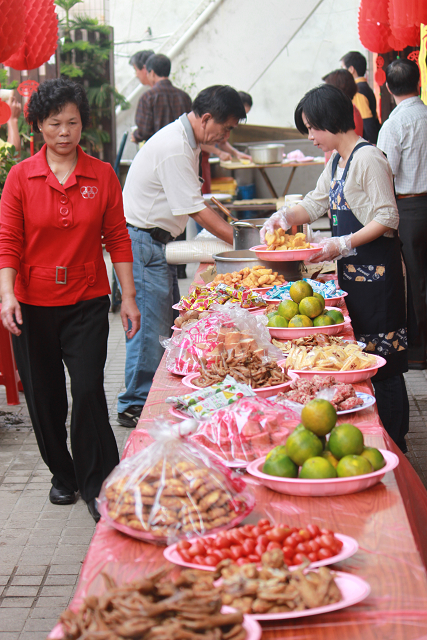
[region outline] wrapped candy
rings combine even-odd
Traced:
[[[319,293],[325,298],[326,302],[328,298],[333,298],[344,295],[344,291],[337,287],[336,281],[332,280],[326,282],[322,282],[310,279],[304,278],[304,281],[308,283],[312,288],[314,293]],[[265,293],[264,299],[272,300],[284,300],[291,299],[289,291],[294,282],[289,282],[285,285],[281,286],[275,286]]]

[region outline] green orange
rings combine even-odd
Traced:
[[[277,312],[282,316],[288,320],[295,316],[298,312],[298,305],[291,300],[282,300],[278,306]]]
[[[280,315],[276,314],[269,318],[267,326],[269,327],[273,327],[284,328],[288,327],[288,320]]]
[[[299,313],[303,315],[307,316],[312,319],[316,317],[322,313],[323,309],[320,301],[313,296],[309,296],[304,298],[299,304]]]
[[[372,473],[374,469],[371,463],[364,457],[360,455],[345,455],[339,462],[337,466],[336,471],[339,477],[345,477],[362,475]]]
[[[317,327],[322,326],[327,326],[335,324],[335,323],[331,317],[326,315],[327,314],[322,314],[318,316],[313,320],[313,326]]]
[[[328,400],[317,398],[310,401],[303,407],[301,414],[301,420],[305,427],[314,433],[318,436],[324,436],[331,432],[336,423],[337,416],[336,411],[332,404]]]
[[[338,464],[339,460],[334,457],[332,453],[328,450],[324,450],[321,454],[321,456],[330,462],[334,468],[336,468]]]
[[[269,452],[265,460],[261,471],[266,474],[281,477],[297,478],[298,473],[298,468],[297,466],[286,453],[286,449],[284,445],[279,445]]]
[[[325,312],[325,316],[326,315],[333,319],[335,324],[343,323],[345,319],[344,318],[343,314],[337,309],[330,309]]]
[[[340,459],[348,455],[355,455],[360,456],[364,449],[363,436],[362,432],[356,427],[347,423],[346,423],[335,426],[331,431],[328,443],[328,447],[335,458]]]
[[[303,465],[305,461],[312,457],[319,456],[323,449],[320,439],[312,432],[304,428],[294,429],[294,432],[287,438],[286,445],[286,453],[296,465],[301,466]]]
[[[325,300],[323,296],[319,293],[315,292],[313,293],[313,297],[314,297],[319,300],[322,306],[322,312],[325,308]]]
[[[299,304],[303,298],[313,295],[313,290],[310,284],[309,284],[303,280],[300,280],[293,283],[290,288],[289,293],[291,298],[295,303]]]
[[[326,459],[322,456],[315,456],[305,461],[300,471],[299,477],[305,479],[324,479],[337,477],[337,472],[331,462]]]
[[[304,315],[295,315],[289,322],[288,326],[293,328],[300,327],[309,327],[313,326],[313,322],[312,321],[308,316]]]
[[[360,455],[368,460],[372,465],[375,471],[379,470],[385,466],[385,462],[384,458],[382,454],[378,449],[371,447],[365,447]]]

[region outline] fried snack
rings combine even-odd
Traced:
[[[192,383],[201,388],[207,387],[224,380],[227,375],[232,376],[237,382],[241,382],[250,386],[254,389],[279,385],[282,384],[290,379],[286,372],[274,361],[263,364],[262,358],[248,347],[242,353],[237,354],[234,347],[228,355],[223,354],[215,359],[208,369],[201,363],[201,368],[202,372],[199,377],[195,378]]]
[[[204,311],[191,310],[186,312],[174,320],[174,325],[178,328],[184,328],[208,316],[210,312]]]
[[[238,286],[242,285],[250,289],[258,288],[262,288],[285,284],[285,278],[272,269],[263,267],[262,265],[257,265],[250,269],[247,267],[239,271],[235,271],[231,273],[223,274],[218,274],[212,282],[216,284],[223,283],[229,285]]]
[[[322,347],[316,346],[309,350],[304,346],[292,346],[289,353],[286,363],[288,369],[297,370],[327,371],[334,372],[339,372],[361,370],[376,366],[376,356],[363,352],[357,344],[349,344],[343,347],[339,345]]]
[[[221,613],[222,602],[220,590],[213,586],[213,577],[201,571],[184,571],[174,580],[162,580],[166,570],[161,570],[136,582],[118,586],[110,576],[102,573],[107,589],[101,596],[87,596],[77,612],[67,609],[60,617],[64,640],[88,640],[98,638],[102,640],[121,640],[133,638],[143,640],[172,640],[173,638],[187,640],[244,640],[246,633],[242,625],[244,615],[240,612]]]
[[[282,228],[278,228],[272,233],[267,232],[265,235],[265,240],[268,251],[279,250],[281,251],[286,250],[293,250],[308,249],[311,245],[306,242],[306,235],[300,232],[294,235],[287,234]]]
[[[290,572],[284,563],[282,549],[275,549],[262,554],[262,565],[259,570],[255,564],[247,564],[239,566],[228,559],[218,563],[215,577],[222,577],[221,589],[223,605],[231,606],[249,614],[258,614],[282,612],[299,611],[332,604],[341,600],[342,596],[335,582],[332,572],[326,567],[321,567],[316,571],[306,572],[304,564],[300,569]]]
[[[289,355],[290,350],[293,346],[298,347],[302,346],[306,347],[308,353],[315,346],[323,347],[330,346],[335,346],[335,345],[344,347],[350,344],[357,344],[356,341],[345,340],[337,336],[332,336],[325,334],[311,334],[311,335],[286,341],[280,341],[273,338],[272,341],[273,345],[279,348],[285,355]]]

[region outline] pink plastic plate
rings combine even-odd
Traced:
[[[344,543],[340,553],[330,558],[315,562],[310,565],[310,569],[311,569],[336,563],[344,560],[350,557],[356,553],[358,549],[358,543],[354,538],[341,534],[336,533],[335,537]],[[177,550],[177,543],[169,546],[164,550],[163,554],[166,559],[180,566],[209,571],[215,571],[217,567],[213,567],[206,565],[199,565],[185,562],[182,558]],[[194,537],[188,541],[191,543],[197,540],[206,540],[213,539],[215,536],[205,536],[201,538]],[[298,568],[296,565],[292,569]]]
[[[377,372],[377,370],[386,364],[386,360],[379,356],[375,355],[377,363],[374,367],[359,370],[347,371],[332,371],[302,370],[292,371],[298,374],[302,378],[312,378],[316,375],[324,376],[333,375],[338,382],[352,383],[362,381],[373,377]],[[288,373],[290,376],[290,371]]]
[[[371,589],[369,584],[361,578],[357,576],[342,572],[334,572],[335,581],[342,595],[342,600],[337,603],[300,611],[265,614],[247,614],[251,617],[259,621],[278,620],[282,620],[298,618],[317,615],[339,610],[353,605],[365,599],[370,593]]]
[[[311,248],[295,250],[269,251],[266,249],[266,245],[258,245],[248,249],[255,252],[258,259],[265,261],[279,262],[288,261],[305,260],[319,251],[318,245],[314,243],[311,243]]]
[[[290,377],[290,380],[282,384],[268,387],[264,387],[259,389],[252,389],[258,397],[269,398],[276,395],[280,392],[290,389],[291,383],[299,377],[298,374],[288,372],[288,376]],[[187,375],[182,379],[182,383],[186,386],[193,389],[202,389],[191,382],[200,375],[199,371]],[[277,363],[280,365],[283,361]]]
[[[345,495],[362,491],[380,482],[386,473],[394,469],[399,463],[399,459],[397,455],[389,451],[380,449],[386,463],[382,469],[371,473],[358,476],[314,480],[295,478],[284,478],[272,476],[264,473],[261,470],[265,460],[265,456],[249,464],[246,471],[251,475],[259,479],[262,484],[273,490],[284,494],[300,496],[326,496]]]

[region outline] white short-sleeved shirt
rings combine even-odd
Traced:
[[[201,191],[201,186],[198,175],[200,147],[196,142],[191,125],[185,113],[178,119],[160,130],[148,140],[138,153],[132,163],[127,176],[123,194],[125,216],[128,223],[139,228],[151,228],[158,227],[169,232],[175,237],[184,231],[189,215],[199,212],[206,207]]]

